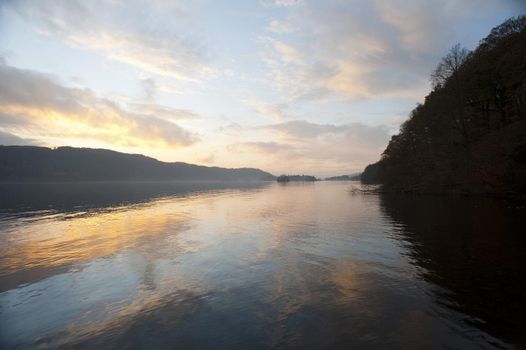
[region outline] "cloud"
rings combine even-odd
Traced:
[[[304,139],[311,139],[327,133],[337,133],[342,131],[346,126],[338,126],[326,124],[320,124],[312,123],[302,120],[296,120],[288,122],[279,124],[268,125],[263,128],[273,131],[283,135]]]
[[[274,142],[246,142],[228,146],[230,151],[252,152],[268,154],[285,153],[289,153],[295,148],[287,144]]]
[[[215,160],[215,156],[214,153],[209,153],[209,154],[205,156],[200,158],[200,162],[206,164],[214,164]]]
[[[25,139],[12,134],[7,132],[5,132],[0,129],[0,145],[5,145],[3,146],[12,145],[33,145],[38,144],[38,143],[31,139]]]
[[[278,56],[282,63],[287,64],[291,63],[299,65],[303,65],[303,54],[297,49],[292,46],[287,44],[282,41],[269,39],[273,42],[272,43],[275,51],[277,52]]]
[[[29,70],[24,70],[0,64],[0,126],[7,132],[17,135],[30,134],[37,138],[54,140],[58,142],[62,139],[76,139],[100,141],[110,145],[156,147],[178,147],[187,146],[197,141],[194,135],[172,122],[172,119],[179,119],[183,117],[195,117],[196,115],[189,111],[169,109],[161,106],[149,105],[150,111],[157,109],[158,115],[141,112],[130,112],[111,100],[98,97],[92,90],[65,87],[45,75]]]
[[[157,95],[157,90],[158,90],[156,81],[155,80],[151,78],[146,78],[148,79],[142,79],[140,82],[142,87],[144,91],[146,100],[151,101],[155,100]]]
[[[281,22],[277,20],[272,20],[269,24],[267,28],[269,31],[275,33],[280,34],[287,33],[291,33],[295,31],[295,28],[289,24]]]
[[[272,124],[255,128],[258,132],[263,132],[259,141],[249,141],[233,143],[228,146],[228,151],[233,154],[244,156],[249,153],[253,158],[257,158],[264,168],[275,173],[302,173],[310,171],[317,176],[324,176],[351,173],[362,170],[371,161],[378,158],[390,137],[388,128],[384,126],[370,126],[359,123],[351,123],[338,125],[314,123],[303,120],[295,120],[282,123]],[[262,141],[266,139],[271,141]]]
[[[321,2],[309,2],[307,6],[301,6],[287,12],[287,25],[298,30],[279,39],[271,38],[262,41],[261,58],[268,68],[271,83],[279,92],[288,96],[288,100],[305,100],[305,96],[317,96],[321,99],[331,96],[343,97],[351,102],[389,97],[420,100],[429,88],[429,73],[444,53],[459,40],[467,41],[467,45],[477,43],[480,34],[458,31],[468,23],[486,23],[487,31],[492,27],[487,21],[498,21],[526,10],[526,5],[511,1],[488,0],[482,1],[468,0],[460,5],[454,0],[430,0],[425,2],[414,0],[371,1],[367,0],[347,1],[328,0]],[[279,22],[271,23],[269,32],[279,34]]]
[[[392,26],[401,45],[412,53],[423,53],[436,52],[437,47],[441,52],[456,43],[462,37],[459,32],[459,28],[469,22],[480,20],[488,20],[492,16],[501,17],[500,21],[519,14],[526,9],[524,2],[511,0],[506,1],[496,0],[464,0],[461,5],[455,0],[429,0],[424,2],[417,0],[399,0],[391,1],[373,0],[374,6],[379,17],[382,21]],[[493,26],[501,23],[488,23],[487,32]],[[476,37],[477,42],[482,38]]]
[[[255,111],[263,116],[272,118],[276,121],[281,121],[285,119],[289,119],[291,117],[286,113],[286,109],[290,106],[286,103],[275,103],[269,104],[259,100],[252,99],[248,99],[242,101],[242,102],[255,108]]]
[[[303,0],[273,0],[269,2],[275,6],[282,7],[287,7],[297,5],[303,2],[301,1]]]
[[[393,28],[381,19],[373,6],[364,2],[345,5],[329,1],[295,12],[290,19],[293,25],[303,30],[303,34],[308,33],[309,41],[302,41],[299,37],[280,40],[273,39],[263,53],[266,62],[272,72],[273,81],[280,91],[289,91],[291,99],[300,99],[304,96],[312,95],[314,91],[323,91],[325,96],[330,94],[342,96],[351,100],[360,100],[392,94],[398,95],[405,94],[412,89],[396,83],[405,79],[413,84],[422,82],[422,77],[414,78],[414,60],[399,48],[400,42],[393,33]],[[402,78],[392,83],[386,73],[395,69]],[[424,83],[428,84],[426,76]],[[380,79],[385,84],[379,84]]]
[[[265,141],[246,141],[228,144],[225,148],[227,153],[235,156],[243,162],[252,162],[257,161],[259,167],[273,173],[281,173],[288,169],[305,169],[305,155],[308,150],[303,149],[301,145],[293,144],[287,142]],[[237,165],[238,166],[246,166],[246,163]]]
[[[204,49],[197,44],[195,40],[179,34],[173,25],[174,21],[182,21],[185,14],[169,2],[156,2],[145,4],[139,0],[122,2],[94,0],[89,2],[74,0],[47,0],[37,1],[21,0],[8,3],[14,11],[30,23],[41,33],[58,38],[73,47],[95,51],[109,59],[128,64],[148,73],[189,82],[196,82],[203,78],[214,77],[214,71],[210,66]],[[148,15],[141,10],[144,5],[148,5]]]
[[[173,108],[155,103],[137,103],[130,106],[134,109],[133,110],[139,113],[153,117],[160,117],[165,119],[174,121],[179,120],[195,120],[202,119],[202,116],[196,113],[186,109],[181,109]]]
[[[302,120],[296,120],[283,123],[265,126],[264,129],[268,130],[285,139],[307,144],[312,143],[330,143],[334,141],[335,143],[344,142],[348,143],[348,151],[352,152],[351,144],[355,148],[365,148],[369,147],[376,150],[384,146],[389,137],[387,128],[383,126],[370,126],[360,123],[351,123],[339,125],[313,123]]]

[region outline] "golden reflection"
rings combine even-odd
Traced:
[[[330,270],[324,269],[323,257],[302,249],[304,245],[315,249],[324,226],[319,217],[331,217],[331,214],[346,215],[351,208],[345,205],[346,195],[340,200],[325,194],[316,186],[294,187],[284,188],[276,185],[263,191],[219,191],[157,200],[149,203],[99,211],[55,214],[19,222],[5,231],[10,243],[0,248],[0,276],[20,271],[51,270],[56,267],[91,261],[101,257],[114,255],[127,249],[133,249],[133,256],[140,256],[139,260],[127,259],[126,266],[129,273],[138,278],[131,288],[123,284],[121,300],[101,300],[70,321],[67,331],[75,341],[105,332],[125,332],[128,327],[132,327],[136,315],[144,315],[146,321],[153,311],[155,315],[170,314],[175,316],[174,321],[201,304],[200,296],[206,295],[208,289],[221,282],[214,279],[212,271],[222,272],[226,268],[242,273],[262,262],[273,262],[276,267],[269,270],[254,269],[271,280],[264,283],[262,301],[269,307],[255,311],[261,319],[271,324],[284,324],[289,317],[301,311],[303,306],[315,303],[319,290],[334,284],[343,295],[341,303],[359,297],[363,280],[355,273],[362,268],[351,261],[342,261]],[[166,265],[158,259],[165,257],[170,258],[199,250],[197,261],[187,260],[183,265]],[[280,344],[286,335],[282,326],[268,329],[272,344]],[[342,190],[330,187],[325,192]],[[131,257],[129,252],[123,256]]]
[[[368,290],[366,282],[369,280],[366,277],[367,270],[365,270],[367,267],[364,263],[357,260],[345,259],[341,259],[336,262],[329,277],[330,281],[336,285],[341,295],[340,302],[343,304],[353,301],[357,301],[364,296],[364,291]]]
[[[162,322],[166,327],[167,323],[174,328],[188,315],[195,313],[197,308],[202,304],[201,297],[204,293],[198,286],[188,284],[188,278],[184,276],[179,276],[176,271],[172,271],[172,275],[168,278],[163,280],[157,290],[139,290],[136,296],[128,300],[103,305],[97,310],[91,309],[73,320],[65,329],[68,335],[66,341],[72,345],[90,341],[96,335],[110,338],[119,336],[134,331],[133,327],[138,322],[149,323]],[[137,315],[141,315],[141,319],[137,320]]]
[[[27,223],[21,227],[12,228],[12,242],[0,249],[2,260],[0,268],[0,276],[17,271],[38,268],[44,269],[93,259],[114,254],[122,250],[132,248],[157,257],[169,250],[170,254],[195,250],[194,242],[186,240],[170,239],[187,228],[191,220],[190,211],[199,209],[192,208],[192,204],[201,205],[190,200],[184,200],[185,211],[177,211],[179,202],[158,202],[148,205],[112,209],[104,212],[87,212],[68,215],[54,215]]]

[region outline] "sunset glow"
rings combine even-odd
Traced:
[[[411,110],[430,90],[429,75],[442,55],[457,42],[470,49],[493,27],[509,17],[526,12],[526,2],[516,0],[420,1],[283,1],[275,0],[218,2],[214,1],[8,1],[0,2],[0,144],[23,144],[106,148],[124,152],[145,154],[165,161],[178,161],[222,167],[256,167],[277,174],[288,172],[327,176],[357,172],[378,158],[392,135]]]

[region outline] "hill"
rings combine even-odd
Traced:
[[[338,176],[328,177],[323,180],[328,181],[356,181],[361,179],[361,173],[354,173],[356,174],[346,175],[342,175]]]
[[[31,146],[0,146],[0,182],[29,181],[35,182],[42,181],[145,181],[171,180],[194,181],[268,181],[276,179],[273,175],[258,169],[250,168],[229,169],[225,168],[201,166],[179,162],[171,163],[162,162],[152,158],[141,155],[121,153],[103,149],[60,147],[55,149]]]
[[[366,168],[362,176],[362,182],[383,184],[384,190],[389,191],[482,194],[525,196],[526,190],[526,15],[510,19],[491,31],[474,52],[470,52],[457,45],[443,58],[432,75],[433,91],[425,98],[425,103],[417,106],[402,125],[399,134],[392,137],[380,160]]]
[[[278,182],[280,182],[284,183],[292,181],[293,182],[314,182],[319,180],[316,177],[308,175],[280,175],[277,179]]]

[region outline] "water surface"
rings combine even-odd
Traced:
[[[348,182],[295,184],[143,183],[0,185],[0,348],[183,348],[209,349],[322,348],[486,349],[526,347],[526,240],[522,228],[526,211],[521,205],[492,200],[435,197],[354,195]]]

